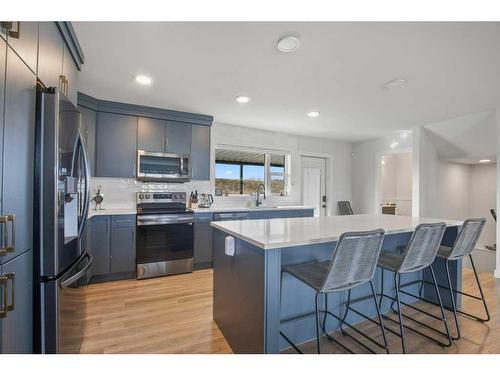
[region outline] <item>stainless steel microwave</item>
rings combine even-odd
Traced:
[[[138,150],[137,167],[137,179],[143,181],[185,182],[191,180],[191,159],[189,155],[176,154],[156,152],[151,152],[143,150]]]

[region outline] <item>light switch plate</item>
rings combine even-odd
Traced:
[[[235,238],[231,236],[227,236],[226,238],[225,236],[225,254],[229,256],[234,256],[235,252]]]

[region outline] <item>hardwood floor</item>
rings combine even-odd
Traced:
[[[201,270],[193,273],[153,279],[117,281],[90,285],[88,289],[88,307],[86,333],[80,353],[231,353],[231,349],[218,328],[212,319],[212,270]]]
[[[154,279],[117,281],[90,285],[87,292],[88,296],[87,327],[81,353],[231,353],[231,349],[218,328],[212,319],[212,288],[213,274],[212,270],[201,270],[194,273]],[[490,322],[483,324],[467,318],[461,317],[462,340],[456,341],[450,348],[442,348],[411,332],[407,333],[408,353],[500,353],[500,280],[495,280],[491,274],[481,274],[481,280],[492,318]],[[473,273],[468,269],[464,269],[464,290],[472,293],[476,293]],[[399,338],[388,333],[391,354],[401,352]],[[326,340],[322,340],[322,350],[326,353],[343,353],[343,351]],[[465,299],[463,308],[482,313],[479,303]],[[357,352],[364,353],[363,349],[358,347],[338,333],[337,338]],[[377,337],[378,329],[364,323],[359,325],[365,332]],[[315,342],[311,341],[300,346],[303,351],[313,353],[315,349]],[[453,328],[453,321],[450,313],[449,318],[450,327]]]

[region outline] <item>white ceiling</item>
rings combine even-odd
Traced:
[[[425,126],[428,135],[435,146],[439,157],[454,162],[469,164],[478,164],[480,159],[488,159],[495,163],[497,152],[496,118],[495,111],[487,111],[479,113],[465,116]]]
[[[294,133],[356,141],[372,138],[392,132],[494,108],[500,103],[500,23],[229,23],[75,22],[74,26],[85,55],[85,63],[79,78],[80,91],[99,98],[213,115],[216,122]],[[275,46],[278,39],[285,35],[295,35],[301,38],[301,47],[291,55],[278,52]],[[141,73],[151,76],[154,81],[151,87],[140,87],[134,81],[134,76]],[[388,90],[383,87],[383,83],[399,77],[408,79],[405,85]],[[252,101],[242,106],[233,99],[240,94],[247,94]],[[321,111],[320,117],[312,119],[305,114],[312,110]]]

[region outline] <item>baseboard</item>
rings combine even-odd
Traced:
[[[195,263],[193,268],[196,270],[208,269],[213,267],[213,263],[211,262],[204,262],[200,263]]]
[[[135,279],[136,277],[136,273],[134,272],[126,272],[122,273],[107,274],[101,275],[93,275],[91,278],[90,282],[91,284],[104,282],[121,280],[130,279]]]
[[[499,278],[500,280],[500,270],[498,269],[496,269],[494,273],[494,277],[497,278]]]

